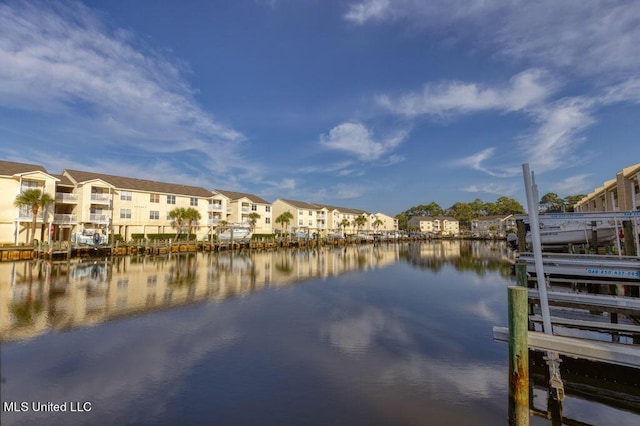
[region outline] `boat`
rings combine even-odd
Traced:
[[[228,225],[224,231],[218,234],[218,240],[227,241],[233,240],[234,241],[246,241],[250,240],[253,234],[252,227],[245,225]]]
[[[592,231],[596,231],[598,243],[608,243],[616,239],[616,232],[615,227],[606,221],[602,221],[596,222],[594,227],[590,222],[578,221],[545,221],[540,223],[540,243],[546,245],[558,245],[588,243],[592,241]],[[527,243],[531,243],[531,234],[529,230],[526,235],[526,239]]]
[[[82,244],[94,246],[107,244],[108,240],[106,235],[90,230],[86,230],[81,233],[76,233],[72,234],[71,242],[78,244]]]

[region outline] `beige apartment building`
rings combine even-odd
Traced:
[[[515,216],[510,214],[508,215],[498,215],[479,217],[471,221],[471,232],[480,234],[481,236],[490,235],[497,233],[505,233],[516,228]]]
[[[640,170],[640,163],[627,167],[617,173],[615,178],[607,181],[601,186],[597,188],[577,203],[574,207],[576,212],[626,211],[640,210],[640,186],[639,182]]]
[[[199,212],[200,219],[191,223],[191,230],[200,240],[212,234],[222,220],[231,223],[248,222],[250,213],[255,212],[260,215],[255,227],[255,233],[271,233],[271,204],[256,195],[219,190],[210,191],[201,187],[161,182],[74,170],[64,170],[61,175],[51,174],[43,167],[38,165],[0,161],[0,189],[3,195],[0,199],[0,243],[16,244],[29,242],[32,223],[31,209],[27,207],[19,208],[14,206],[15,197],[27,189],[39,189],[54,199],[55,203],[40,211],[37,217],[36,239],[64,241],[72,240],[72,234],[99,235],[120,235],[125,241],[139,235],[176,233],[177,229],[175,220],[170,217],[170,212],[177,208],[193,208]],[[188,232],[189,224],[183,223],[182,232]]]
[[[221,215],[227,223],[246,224],[250,223],[252,214],[256,214],[260,217],[256,218],[254,229],[254,233],[259,234],[270,234],[273,232],[272,227],[272,207],[271,203],[253,194],[214,189],[213,192],[216,202],[220,201],[220,209]]]
[[[273,202],[273,214],[274,220],[285,212],[291,213],[293,217],[289,224],[288,230],[292,232],[317,233],[322,236],[329,234],[340,233],[352,234],[361,231],[398,231],[398,219],[380,213],[372,214],[363,210],[334,206],[318,203],[285,199],[278,199]],[[354,220],[360,216],[366,217],[366,223],[359,229]],[[279,231],[283,231],[284,226],[279,225],[275,228]],[[349,223],[344,226],[342,221]]]
[[[409,228],[418,229],[423,233],[430,233],[445,236],[457,236],[459,233],[459,221],[452,217],[441,217],[419,216],[415,216],[409,219],[408,224]]]

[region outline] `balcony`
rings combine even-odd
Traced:
[[[251,211],[250,207],[246,206],[248,207],[243,206],[241,209],[241,210],[243,213],[248,212],[250,212]]]
[[[33,218],[32,212],[30,211],[26,211],[20,210],[18,213],[17,217],[17,221],[22,222],[31,222]],[[37,214],[36,221],[39,222],[43,222],[43,212],[41,211]]]
[[[209,204],[208,208],[208,212],[220,212],[223,210],[223,206],[220,204]]]
[[[63,225],[68,224],[66,225],[76,224],[77,222],[76,215],[72,214],[55,214],[54,217],[54,223],[59,225]]]
[[[109,205],[110,203],[110,198],[109,194],[104,194],[92,193],[91,196],[91,203],[94,204],[102,204]]]
[[[214,218],[208,219],[207,225],[208,224],[210,226],[217,226],[221,219]]]
[[[55,195],[55,199],[56,203],[73,203],[71,204],[77,203],[77,195],[72,193],[56,193]]]
[[[110,219],[109,215],[101,214],[90,214],[89,217],[89,222],[96,224],[108,224]]]

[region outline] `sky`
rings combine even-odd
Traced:
[[[640,2],[605,0],[243,0],[146,0],[14,1],[0,1],[0,159],[44,165],[51,174],[73,169],[257,194],[269,201],[283,198],[338,205],[394,215],[415,205],[435,202],[445,209],[457,202],[493,201],[502,196],[514,198],[527,208],[521,166],[527,162],[534,173],[540,195],[553,192],[561,196],[589,193],[627,166],[640,162]]]

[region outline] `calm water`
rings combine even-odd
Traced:
[[[512,284],[509,250],[502,243],[440,242],[301,250],[115,258],[109,261],[64,263],[24,262],[0,264],[2,402],[27,402],[28,412],[2,412],[2,424],[71,424],[360,425],[507,425],[507,345],[492,340],[492,326],[506,324],[506,287]],[[618,409],[568,394],[562,415],[587,424],[640,425],[638,411]],[[33,403],[61,403],[67,412],[35,412]],[[534,406],[546,410],[546,393],[536,388]],[[532,416],[532,424],[551,424],[550,420]]]

